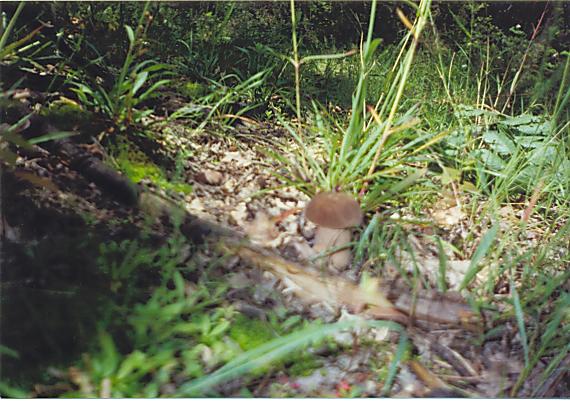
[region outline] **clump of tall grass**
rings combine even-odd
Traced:
[[[303,129],[301,112],[300,61],[296,35],[296,20],[292,4],[292,31],[293,53],[292,62],[295,66],[296,86],[296,111],[298,123],[296,128],[284,123],[296,143],[298,151],[293,158],[271,151],[272,156],[287,167],[288,173],[279,175],[283,180],[309,194],[322,190],[340,189],[360,194],[364,208],[372,209],[385,199],[381,196],[396,184],[402,182],[402,176],[418,178],[417,172],[405,165],[405,161],[410,161],[423,149],[442,138],[444,134],[423,133],[419,134],[414,129],[418,123],[415,106],[402,111],[400,105],[413,62],[420,36],[429,18],[430,0],[422,0],[414,9],[416,17],[413,23],[398,8],[398,16],[409,30],[400,44],[400,50],[390,74],[390,83],[377,99],[368,99],[368,87],[369,77],[375,66],[375,53],[380,44],[380,39],[372,39],[376,14],[376,2],[372,3],[367,37],[360,42],[360,70],[353,96],[350,118],[346,127],[343,122],[330,115],[321,107],[313,103],[313,124],[308,129]],[[323,139],[320,147],[310,143],[315,137]],[[412,184],[414,180],[407,180],[405,186]],[[312,131],[313,135],[308,137],[305,131]],[[334,57],[343,57],[348,54],[341,54]]]

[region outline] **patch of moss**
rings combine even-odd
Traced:
[[[205,95],[207,91],[205,85],[195,82],[189,81],[185,83],[178,89],[181,94],[191,99],[195,99],[201,97]]]
[[[192,192],[192,186],[184,182],[176,181],[172,182],[167,179],[163,170],[147,158],[142,152],[133,150],[125,144],[121,144],[116,159],[119,169],[134,182],[138,183],[144,179],[148,179],[158,186],[167,190],[188,194]]]
[[[297,360],[296,359],[288,369],[289,375],[294,376],[307,376],[311,374],[314,370],[320,368],[323,364],[318,360],[314,356],[309,354],[301,355]]]
[[[238,315],[230,330],[229,334],[232,339],[237,342],[240,347],[245,351],[255,348],[275,338],[274,332],[270,325],[262,321],[251,319],[243,315]]]
[[[172,182],[166,181],[165,180],[164,185],[167,189],[171,189],[172,191],[184,193],[186,195],[191,193],[193,189],[191,185],[183,182]]]
[[[124,172],[133,182],[137,183],[146,178],[155,182],[163,180],[163,173],[156,165],[149,161],[145,163],[140,161],[130,159],[128,154],[125,155],[122,151],[117,160],[120,170]]]
[[[77,126],[80,126],[85,124],[92,119],[92,113],[81,108],[81,106],[71,100],[62,97],[61,99],[51,102],[47,108],[42,108],[41,114],[46,117],[55,125],[59,128],[65,130],[70,130]]]

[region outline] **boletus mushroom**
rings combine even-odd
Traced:
[[[323,192],[314,196],[305,209],[305,215],[307,219],[317,225],[313,249],[320,253],[330,248],[334,248],[348,244],[351,240],[351,227],[357,226],[362,223],[363,214],[358,203],[350,194],[337,192]],[[350,249],[346,248],[330,254],[328,258],[329,266],[338,269],[344,268],[350,264],[351,256]]]

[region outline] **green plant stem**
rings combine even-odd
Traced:
[[[419,43],[418,39],[427,21],[427,17],[429,16],[429,9],[431,4],[431,0],[422,0],[420,4],[418,17],[412,29],[409,33],[412,37],[412,43],[405,58],[403,69],[398,89],[385,125],[383,134],[367,174],[367,177],[370,177],[374,171],[380,154],[386,141],[391,133],[391,128],[394,117],[398,109],[399,103],[404,90],[418,44]],[[368,180],[363,183],[361,194],[362,196],[366,190],[368,184]]]
[[[570,94],[570,87],[567,86],[567,82],[570,69],[570,52],[565,52],[566,58],[566,63],[561,81],[554,108],[554,113],[553,120],[555,127],[559,122],[558,120],[561,112],[564,108],[569,98]]]
[[[511,98],[514,93],[518,83],[524,66],[530,50],[533,43],[539,31],[546,13],[546,6],[538,22],[536,27],[534,28],[533,33],[530,40],[524,53],[518,69],[516,73],[511,84],[507,98],[505,102],[501,111],[503,114],[509,106]]]
[[[362,114],[365,113],[365,101],[366,69],[373,53],[372,40],[372,36],[374,29],[374,25],[376,13],[376,8],[377,2],[374,0],[372,4],[369,21],[369,27],[367,35],[367,40],[363,48],[361,44],[361,67],[360,75],[352,105],[352,113],[348,128],[346,133],[343,137],[343,142],[340,151],[340,159],[343,160],[349,152],[354,142],[355,134],[359,134],[363,121]]]
[[[3,49],[7,41],[8,37],[9,37],[19,15],[23,9],[25,5],[25,2],[21,1],[19,4],[8,24],[5,31],[2,34],[0,38],[0,51]]]
[[[300,63],[298,51],[298,45],[296,31],[297,25],[297,21],[295,11],[295,5],[294,0],[290,0],[290,5],[291,12],[292,32],[293,58],[293,64],[295,72],[295,85],[296,107],[296,111],[299,134],[301,135],[301,106],[300,83]]]

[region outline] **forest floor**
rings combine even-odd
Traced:
[[[384,289],[392,301],[416,303],[415,309],[427,311],[417,327],[425,336],[418,335],[412,318],[406,327],[413,345],[400,365],[390,393],[382,393],[399,340],[386,329],[372,328],[334,334],[335,347],[311,346],[311,358],[295,364],[278,365],[247,381],[235,380],[219,385],[216,391],[225,396],[242,396],[244,383],[253,396],[268,397],[376,396],[383,394],[395,397],[453,395],[483,397],[508,395],[525,367],[524,348],[515,316],[505,313],[511,306],[507,282],[496,282],[492,310],[478,311],[478,322],[446,321],[446,313],[469,306],[469,300],[459,295],[459,286],[471,263],[457,254],[472,254],[473,249],[447,253],[446,281],[450,294],[436,293],[440,261],[438,244],[433,238],[434,231],[451,244],[465,233],[471,218],[460,205],[472,202],[467,193],[444,192],[436,202],[421,211],[414,205],[385,208],[365,217],[364,228],[376,217],[381,224],[402,227],[413,252],[402,252],[398,266],[389,260],[356,260],[346,269],[333,271],[312,260],[311,246],[315,227],[302,213],[310,198],[297,189],[283,186],[273,173],[282,169],[278,162],[268,157],[267,148],[286,154],[295,151],[282,127],[242,120],[237,125],[224,127],[222,133],[192,134],[192,129],[180,123],[154,124],[154,140],[166,157],[179,165],[177,180],[192,186],[190,193],[165,190],[146,178],[138,184],[142,189],[176,201],[186,212],[237,231],[253,243],[317,274],[359,285],[368,276],[382,279],[377,291]],[[155,273],[133,271],[110,280],[95,273],[102,245],[130,240],[160,249],[177,232],[176,223],[160,217],[149,217],[136,207],[127,207],[73,169],[65,159],[38,147],[19,158],[14,169],[3,173],[3,205],[4,265],[15,269],[3,269],[4,296],[13,299],[3,306],[3,341],[23,350],[20,361],[3,360],[4,369],[15,369],[41,362],[43,380],[38,380],[30,393],[34,396],[55,396],[75,391],[82,395],[109,396],[109,389],[94,382],[89,386],[81,382],[88,375],[77,362],[77,354],[89,352],[94,322],[85,323],[85,314],[101,315],[94,303],[121,291],[119,282],[137,274],[145,277],[137,283],[141,294],[151,294],[159,281]],[[295,280],[303,280],[303,274],[292,270],[290,280],[263,271],[235,255],[221,255],[210,249],[191,250],[179,248],[179,266],[200,261],[202,267],[184,276],[187,288],[197,285],[199,271],[209,279],[225,282],[220,302],[253,319],[267,321],[277,309],[281,323],[299,315],[303,321],[330,323],[363,314],[331,293],[324,296],[298,296],[308,288],[293,288]],[[528,374],[517,395],[567,396],[570,392],[563,370],[545,371],[551,359],[543,357]],[[502,230],[506,231],[525,214],[525,205],[502,207]],[[521,246],[539,240],[544,231],[540,220],[531,219]],[[177,395],[176,387],[186,379],[184,375],[160,386],[157,395]],[[108,161],[107,151],[96,143],[87,150]],[[408,278],[419,274],[423,288],[410,287]],[[220,360],[208,367],[207,356],[201,355],[208,373],[220,367]],[[133,349],[126,338],[117,347],[125,354]],[[213,271],[205,267],[214,259],[221,260]],[[476,279],[483,284],[488,278],[483,270]],[[398,296],[389,296],[390,288],[397,289]],[[478,244],[482,237],[474,238],[471,244]],[[33,340],[38,332],[42,341]]]

